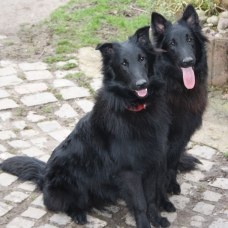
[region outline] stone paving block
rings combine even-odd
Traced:
[[[32,139],[29,141],[33,142],[31,143],[40,148],[46,148],[47,146],[46,147],[47,142],[47,138],[42,137],[40,138]]]
[[[92,210],[99,215],[104,217],[112,219],[110,218],[112,218],[112,214],[109,213],[105,211],[102,211],[95,209]]]
[[[1,140],[5,140],[9,139],[14,138],[16,137],[15,133],[10,130],[6,130],[8,131],[1,131],[0,134],[0,138]]]
[[[46,63],[42,62],[37,62],[33,63],[21,63],[17,65],[19,66],[21,70],[26,71],[34,71],[41,70],[45,70],[49,67],[48,66]]]
[[[4,215],[10,211],[13,207],[9,205],[2,202],[0,202],[0,217]]]
[[[115,214],[118,212],[119,212],[120,208],[116,206],[113,205],[105,207],[106,210]]]
[[[195,188],[196,190],[197,187],[192,185],[192,184],[187,183],[183,183],[181,186],[181,194],[186,195],[190,194],[191,196],[193,193]]]
[[[24,81],[16,76],[3,76],[5,77],[0,77],[0,87],[9,86],[17,85],[23,82]]]
[[[5,98],[6,99],[1,99],[0,102],[0,110],[10,109],[14,108],[19,107],[18,103],[17,105],[15,101],[11,99]]]
[[[199,160],[203,163],[201,164],[197,164],[197,166],[200,170],[204,170],[209,171],[215,163],[213,162],[202,159]]]
[[[10,97],[9,96],[11,95],[5,90],[0,89],[0,98]]]
[[[218,220],[217,221],[213,221],[212,224],[210,224],[209,228],[227,228],[228,226],[228,220],[226,220],[222,218],[218,218]]]
[[[32,228],[34,226],[35,222],[33,221],[29,221],[29,220],[18,217],[14,218],[9,224],[7,224],[6,228]]]
[[[18,129],[23,130],[26,126],[27,128],[27,123],[26,125],[25,121],[16,121],[12,123],[13,126]]]
[[[59,228],[57,227],[52,225],[46,224],[42,226],[37,227],[40,228]]]
[[[205,146],[195,145],[192,149],[188,150],[188,152],[196,156],[199,156],[203,158],[208,159],[210,160],[214,154],[216,154],[217,151],[214,149],[210,147]]]
[[[222,197],[222,195],[218,193],[210,191],[205,191],[203,194],[203,198],[206,200],[216,202]]]
[[[30,143],[27,142],[22,140],[15,140],[13,141],[9,141],[8,144],[14,148],[26,148],[30,146]]]
[[[61,127],[61,125],[55,120],[51,120],[53,121],[47,121],[38,123],[37,125],[39,126],[41,130],[45,132],[49,132],[60,129]]]
[[[125,223],[128,225],[136,227],[136,223],[134,218],[129,212],[125,217]]]
[[[90,85],[94,90],[95,91],[101,88],[102,86],[102,78],[94,78],[94,80],[93,78],[90,84]]]
[[[12,118],[12,112],[6,111],[0,111],[0,117],[2,121],[6,121]]]
[[[203,217],[199,216],[193,216],[191,219],[191,224],[193,227],[197,227],[201,228],[203,223],[205,220]]]
[[[36,157],[44,154],[44,152],[35,147],[31,147],[25,150],[22,150],[21,152],[26,155],[30,157]]]
[[[48,89],[47,85],[44,83],[34,83],[32,84],[26,84],[18,86],[15,86],[14,90],[18,93],[21,94],[27,94],[40,92],[44,91]]]
[[[71,222],[71,218],[65,214],[61,213],[57,214],[54,214],[50,219],[50,221],[59,225],[66,225],[70,223]]]
[[[38,121],[46,119],[46,117],[44,116],[33,114],[36,112],[30,111],[26,117],[29,121],[34,122],[38,122]]]
[[[21,216],[28,217],[34,219],[39,219],[44,216],[47,212],[41,209],[34,208],[32,207],[28,207],[28,209],[21,214]]]
[[[16,188],[19,188],[27,191],[32,192],[36,189],[36,186],[33,182],[29,181],[25,181],[25,182],[21,184]]]
[[[167,218],[171,223],[174,222],[174,221],[177,217],[177,213],[175,212],[176,213],[172,213],[162,212],[161,214],[162,216]]]
[[[46,70],[42,70],[40,71],[30,71],[24,72],[26,79],[30,81],[38,80],[51,79],[53,78],[53,76],[50,71]]]
[[[45,208],[45,206],[43,202],[43,194],[42,194],[36,198],[31,204],[34,205],[39,206]]]
[[[20,132],[21,136],[24,137],[28,138],[31,137],[35,136],[39,134],[39,132],[31,129],[29,130],[25,130]]]
[[[18,177],[7,173],[1,173],[0,176],[0,185],[1,185],[6,187],[10,185],[15,181],[19,178]]]
[[[38,105],[45,104],[57,101],[57,100],[52,93],[46,92],[42,93],[41,93],[30,95],[25,96],[21,98],[21,102],[27,106],[33,106]]]
[[[91,111],[94,105],[95,104],[91,101],[87,100],[78,100],[80,101],[76,101],[77,105],[86,113]]]
[[[49,161],[50,155],[45,155],[40,157],[39,156],[39,160],[43,161],[43,162],[47,163],[48,159]]]
[[[16,66],[13,62],[9,60],[2,60],[0,61],[0,65],[1,67],[7,67],[12,65]],[[0,36],[1,37],[1,36]],[[1,38],[0,39],[1,39]]]
[[[87,215],[87,219],[88,223],[86,224],[85,225],[86,228],[102,228],[106,226],[107,224],[107,222],[94,217],[89,215]]]
[[[68,104],[63,104],[58,111],[55,112],[55,116],[56,115],[62,118],[72,118],[78,116],[78,113]]]
[[[202,202],[198,202],[194,208],[193,207],[193,211],[201,213],[206,215],[210,215],[213,211],[215,207],[214,205],[209,204]]]
[[[0,145],[0,150],[1,152],[5,152],[6,150],[6,148],[4,146]]]
[[[221,167],[221,170],[224,172],[228,173],[228,167]],[[0,150],[1,152],[1,148]]]
[[[28,199],[28,195],[24,193],[16,191],[12,192],[3,198],[6,200],[11,201],[15,203],[20,203],[26,199],[27,197]]]
[[[184,196],[178,195],[174,195],[170,197],[170,201],[174,204],[176,208],[181,210],[185,208],[186,204],[190,201],[190,199]]]
[[[223,189],[228,189],[228,179],[226,178],[215,178],[217,179],[213,182],[210,182],[209,185],[215,187],[217,187]]]
[[[74,74],[80,72],[77,70],[71,70],[65,71],[57,70],[59,71],[55,71],[54,73],[56,77],[56,78],[60,78],[60,79],[65,77],[69,74]]]
[[[5,68],[0,68],[0,76],[14,75],[18,73],[17,72],[13,67],[3,67]]]
[[[204,174],[201,172],[196,170],[194,171],[189,172],[191,173],[186,173],[184,176],[185,179],[195,182],[199,182],[198,181],[203,179],[204,178]]]
[[[75,86],[75,85],[72,81],[65,79],[57,79],[53,81],[53,86],[56,88],[62,87],[66,87]]]
[[[78,61],[75,59],[71,59],[67,61],[60,61],[56,63],[57,68],[58,67],[62,67],[67,64],[69,63],[73,63],[77,65],[78,65]]]
[[[87,88],[79,87],[72,87],[65,89],[61,89],[60,92],[64,100],[72,99],[77,98],[85,97],[90,96],[89,90]]]
[[[64,129],[60,131],[57,131],[49,133],[50,136],[59,142],[62,142],[71,132],[71,131],[67,129]]]
[[[4,153],[1,153],[0,155],[0,159],[5,160],[14,156],[16,156],[7,152]]]

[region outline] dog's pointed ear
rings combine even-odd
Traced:
[[[162,15],[155,12],[152,12],[151,19],[151,25],[153,36],[157,36],[164,33],[166,25],[167,25],[167,21]]]
[[[146,43],[150,42],[149,33],[150,26],[146,26],[144,27],[143,27],[137,30],[133,36],[133,37],[137,38],[135,40],[137,41],[135,42]]]
[[[101,50],[99,51],[103,54],[101,55],[107,54],[105,55],[114,53],[113,47],[113,43],[101,43],[103,44],[98,44],[96,48],[94,49],[97,50]]]
[[[189,26],[195,26],[199,25],[199,20],[198,15],[196,11],[192,5],[190,4],[189,4],[184,11],[182,18],[178,21],[182,20],[186,21]]]

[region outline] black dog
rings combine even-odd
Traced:
[[[106,43],[98,45],[97,49],[101,51],[103,59],[103,86],[98,93],[93,110],[82,118],[71,133],[53,152],[49,160],[46,164],[34,158],[17,156],[6,160],[1,164],[1,169],[16,175],[21,179],[34,181],[43,192],[44,202],[48,210],[67,213],[76,223],[84,224],[87,220],[85,212],[93,208],[102,208],[108,203],[115,203],[118,198],[122,198],[126,203],[129,209],[134,214],[138,228],[150,228],[150,222],[155,226],[167,227],[171,223],[165,218],[161,217],[159,209],[163,209],[167,211],[175,211],[175,208],[167,198],[165,186],[166,174],[166,149],[168,129],[170,119],[167,109],[164,93],[164,84],[158,76],[148,75],[148,58],[151,64],[155,59],[155,55],[144,51],[150,43],[149,36],[149,27],[145,27],[136,31],[134,35],[122,43]]]
[[[207,102],[207,64],[206,51],[205,49],[207,40],[202,34],[197,13],[192,5],[188,5],[185,10],[181,18],[179,19],[177,24],[173,24],[158,13],[153,12],[151,21],[153,36],[156,47],[165,50],[157,59],[154,67],[161,72],[166,82],[166,90],[168,105],[172,115],[172,123],[169,130],[168,141],[168,175],[169,179],[168,184],[168,191],[176,194],[180,194],[180,187],[176,180],[176,176],[178,168],[182,170],[189,170],[195,167],[195,163],[200,163],[200,161],[194,157],[189,155],[185,155],[185,148],[191,137],[196,130],[199,129],[202,123],[202,116],[205,110]]]

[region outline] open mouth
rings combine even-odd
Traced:
[[[193,89],[195,85],[195,76],[194,71],[192,65],[191,67],[183,68],[181,67],[182,72],[183,76],[183,80],[184,84],[187,89]]]
[[[137,92],[138,97],[141,97],[142,98],[147,96],[147,89],[143,89],[141,90],[135,90],[136,94]]]

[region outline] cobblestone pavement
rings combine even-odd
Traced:
[[[54,68],[42,62],[29,63],[0,60],[0,161],[16,155],[26,155],[47,161],[53,149],[70,133],[78,119],[93,108],[93,100],[88,88],[81,87],[73,80],[64,78],[68,73],[83,72],[87,75],[95,76],[90,81],[90,86],[95,90],[101,85],[101,76],[99,72],[99,53],[90,48],[83,48],[75,55],[79,62],[74,59],[70,61],[79,65],[70,71],[58,70],[50,70]],[[223,228],[228,227],[228,162],[224,155],[228,150],[227,136],[228,132],[228,97],[222,96],[219,91],[209,93],[210,101],[209,109],[204,118],[204,126],[193,138],[188,146],[189,152],[198,157],[203,163],[194,171],[184,174],[179,174],[179,180],[182,191],[181,195],[169,197],[178,209],[176,213],[161,213],[170,220],[173,228],[196,227]],[[41,192],[36,191],[33,183],[20,181],[17,177],[0,171],[0,226],[10,228],[24,228],[37,227],[41,228],[74,227],[99,228],[103,227],[112,228],[125,228],[135,227],[134,221],[121,201],[116,205],[112,205],[105,211],[99,211],[95,210],[88,215],[88,224],[80,226],[72,222],[70,218],[64,214],[57,214],[47,211],[43,205]],[[60,62],[54,65],[60,68],[66,63]]]

